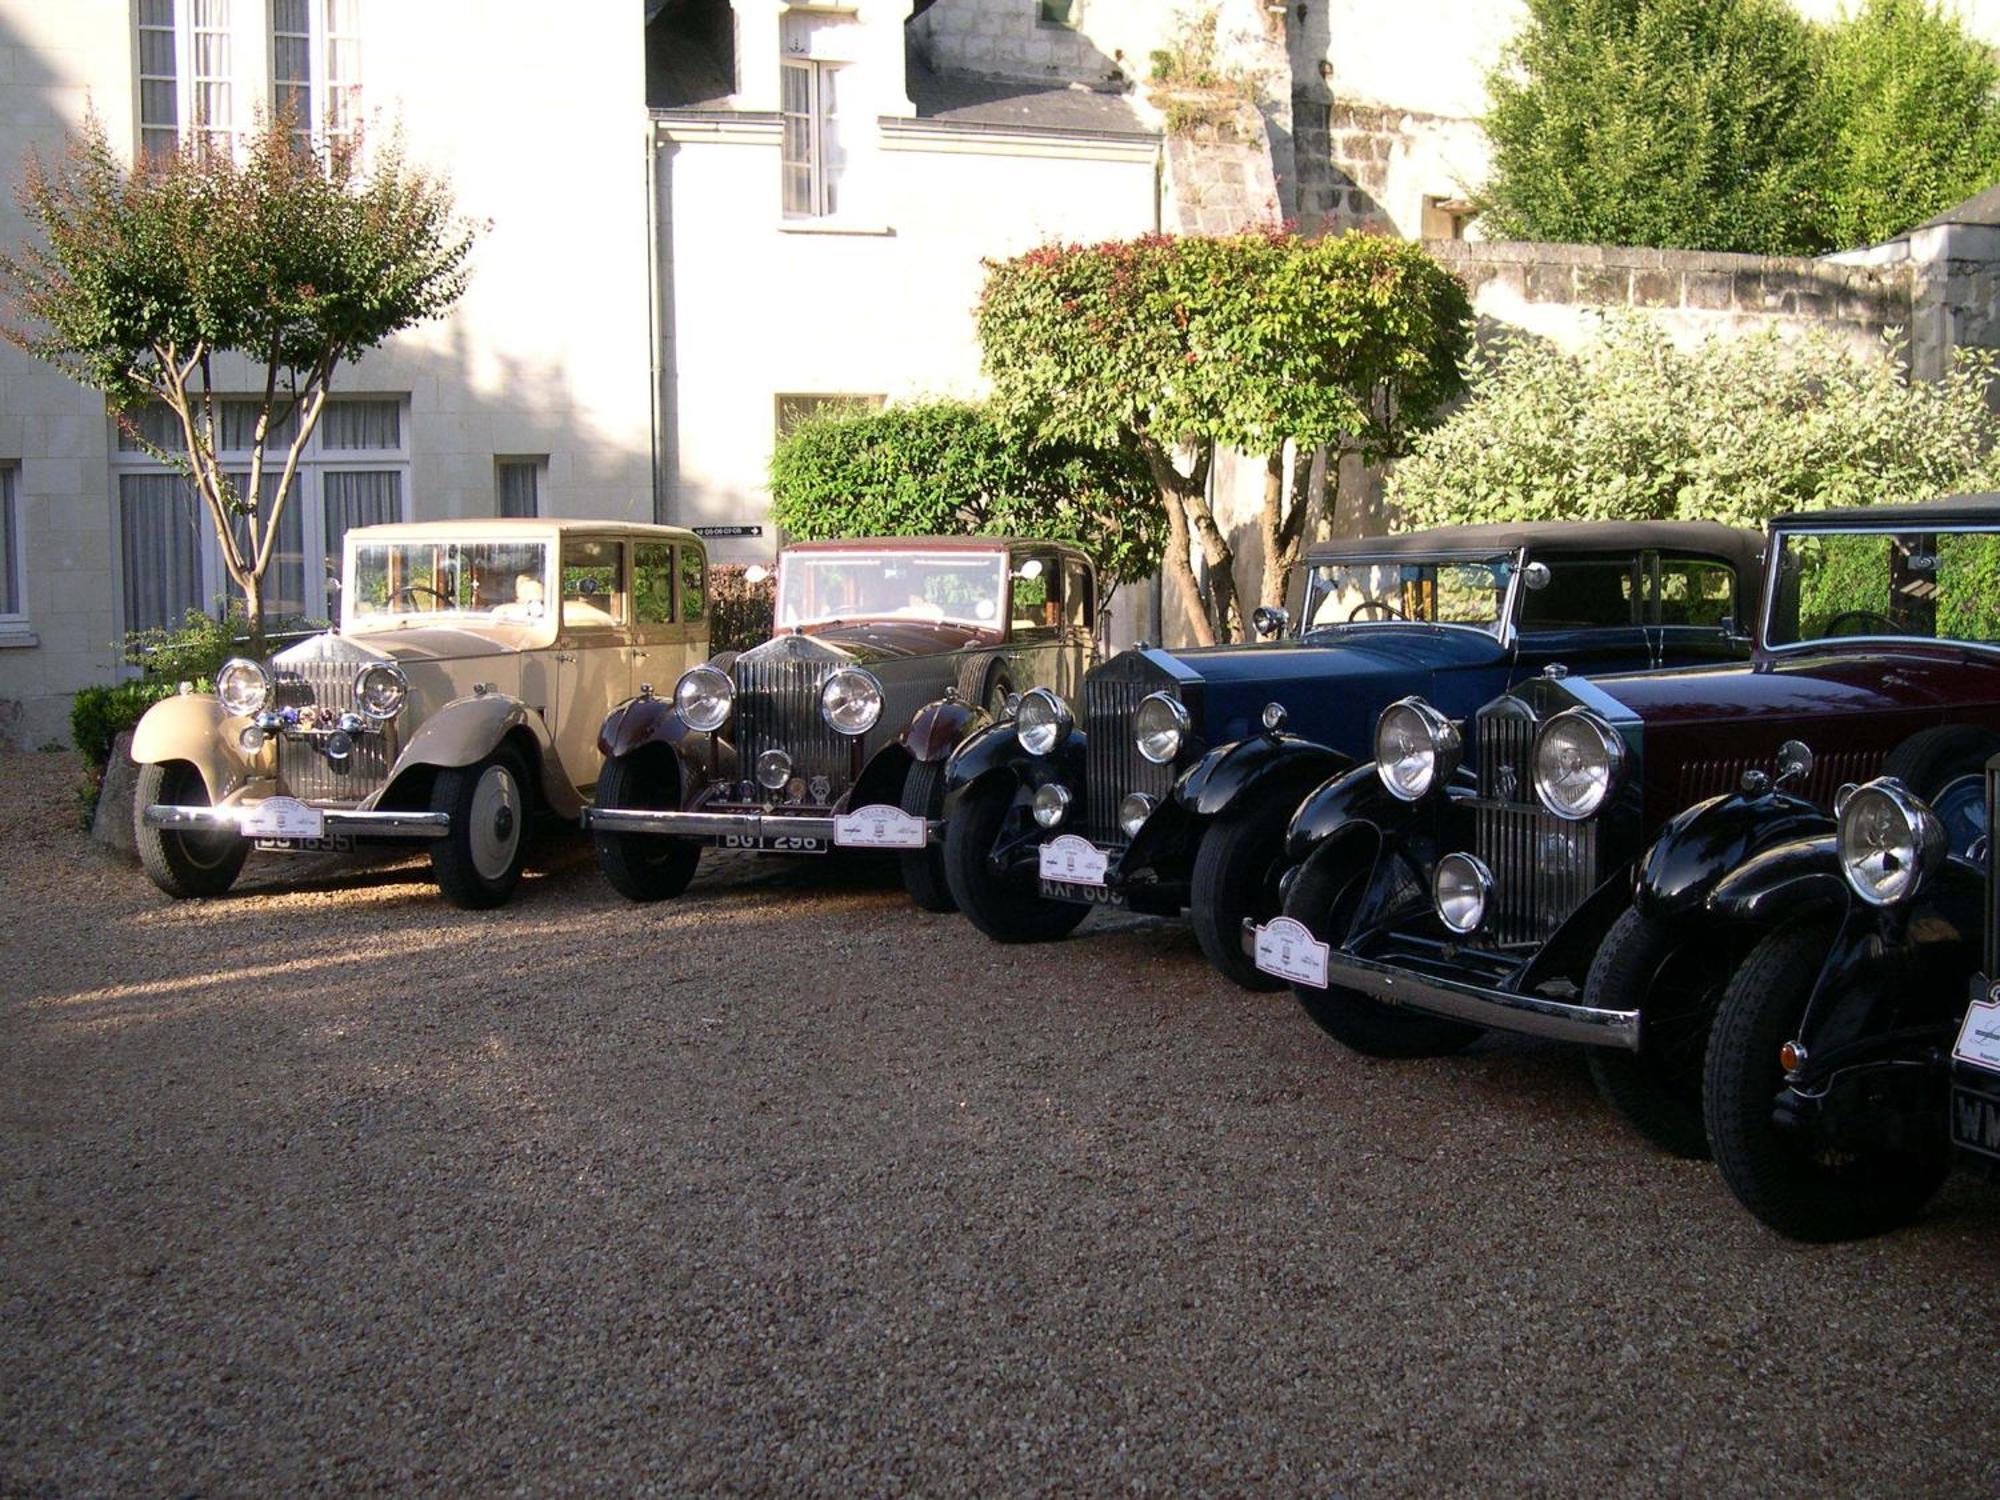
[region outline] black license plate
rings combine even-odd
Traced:
[[[1123,893],[1108,886],[1089,885],[1058,881],[1042,878],[1039,882],[1040,894],[1046,898],[1121,909],[1126,903]]]
[[[828,851],[829,839],[816,836],[757,836],[725,834],[715,837],[711,846],[724,849],[801,854],[822,854]]]
[[[1977,1086],[1970,1087],[1959,1081],[1952,1089],[1952,1133],[1954,1141],[1960,1148],[1984,1157],[2000,1160],[2000,1097]],[[2000,1087],[2000,1079],[1994,1079],[1994,1087]]]
[[[314,838],[257,838],[252,842],[256,851],[292,854],[327,853],[350,853],[354,847],[351,837],[335,834]]]

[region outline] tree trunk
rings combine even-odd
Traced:
[[[261,571],[247,570],[241,582],[244,592],[244,607],[250,643],[250,654],[260,660],[264,653],[265,631],[264,627],[263,576]]]
[[[1244,622],[1233,573],[1233,550],[1217,525],[1206,497],[1198,487],[1183,494],[1184,507],[1195,539],[1200,546],[1208,569],[1210,601],[1209,616],[1217,641],[1237,641],[1243,638]]]
[[[1206,611],[1206,604],[1189,559],[1189,531],[1182,499],[1177,490],[1163,488],[1161,498],[1167,514],[1169,533],[1166,552],[1167,571],[1174,580],[1189,618],[1195,645],[1208,646],[1216,644],[1215,633]]]
[[[1312,476],[1316,455],[1294,453],[1291,508],[1286,511],[1286,455],[1283,448],[1268,456],[1261,525],[1266,564],[1261,583],[1260,603],[1277,609],[1284,605],[1288,575],[1300,558],[1311,514],[1323,504],[1327,480],[1336,461],[1329,455],[1318,485],[1313,484]]]

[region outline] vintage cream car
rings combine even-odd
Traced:
[[[707,560],[701,539],[680,528],[584,521],[478,520],[354,528],[346,536],[339,626],[260,661],[233,659],[218,671],[215,694],[184,693],[155,705],[138,724],[131,753],[140,766],[135,822],[141,862],[158,887],[175,897],[216,896],[231,887],[251,847],[296,851],[400,840],[427,841],[438,886],[453,904],[477,909],[506,902],[521,875],[528,819],[539,811],[573,823],[589,800],[601,766],[596,734],[608,711],[654,679],[671,682],[708,656]]]

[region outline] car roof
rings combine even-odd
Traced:
[[[597,519],[545,518],[462,518],[431,521],[398,522],[351,528],[346,534],[371,540],[394,541],[437,538],[511,540],[550,539],[561,536],[610,535],[700,543],[698,534],[681,527]]]
[[[1790,528],[1862,526],[1877,527],[1934,522],[1965,524],[1984,521],[2000,524],[2000,494],[1988,492],[1948,496],[1919,503],[1888,504],[1788,513],[1774,518],[1772,524]]]
[[[1630,551],[1644,548],[1712,554],[1725,557],[1746,568],[1753,567],[1763,539],[1757,531],[1702,521],[1555,521],[1547,522],[1515,522],[1445,527],[1319,543],[1305,554],[1309,562],[1360,557],[1399,557],[1431,553],[1506,552],[1525,546],[1537,553]]]
[[[911,537],[907,536],[846,538],[788,542],[782,550],[787,553],[807,553],[870,550],[925,552],[959,550],[973,551],[1054,550],[1088,561],[1088,555],[1075,545],[1040,539],[1005,536],[955,536]]]

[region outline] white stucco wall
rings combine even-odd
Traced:
[[[449,172],[466,215],[490,223],[475,253],[472,289],[452,318],[398,338],[337,375],[337,391],[408,395],[409,511],[414,518],[493,512],[496,455],[548,455],[544,506],[550,513],[647,518],[652,514],[648,160],[640,7],[613,0],[556,10],[524,0],[489,0],[472,26],[458,6],[365,3],[360,61],[365,108],[381,122],[401,121],[413,161]],[[67,694],[114,675],[121,622],[111,432],[100,401],[9,346],[0,346],[0,463],[18,463],[30,635],[0,642],[0,739],[29,746],[67,735]],[[0,0],[0,170],[10,190],[0,202],[0,242],[16,246],[26,230],[11,193],[30,143],[56,146],[93,103],[120,147],[134,138],[134,17],[128,0]],[[268,42],[261,5],[238,5],[238,115],[268,94]]]

